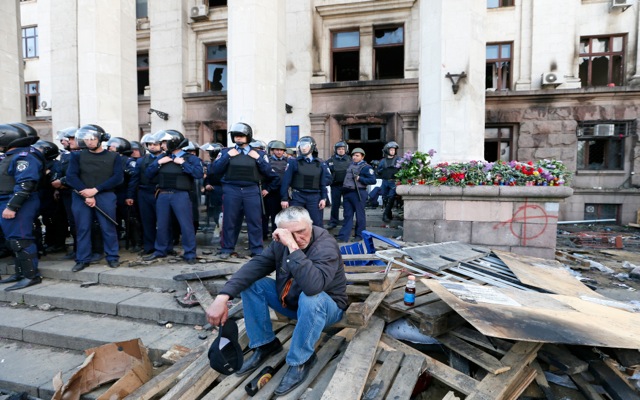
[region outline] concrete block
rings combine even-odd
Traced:
[[[521,224],[519,223],[482,222],[472,222],[472,232],[471,243],[484,245],[491,247],[495,245],[510,246],[520,246],[521,228]]]
[[[76,283],[68,283],[63,282],[45,286],[35,286],[35,289],[24,294],[24,303],[36,305],[46,303],[56,307],[71,310],[87,311],[96,313],[116,315],[117,311],[117,304],[142,293],[141,289],[130,288],[112,287],[97,285],[86,288],[82,288]]]
[[[20,303],[24,303],[24,295],[37,290],[46,286],[54,284],[54,282],[44,279],[42,283],[24,289],[13,291],[4,291],[4,288],[11,286],[13,283],[4,284],[0,285],[0,301],[11,303],[12,302]]]
[[[426,201],[424,200],[419,201],[405,200],[404,205],[404,216],[406,220],[435,220],[444,219],[445,211],[444,212],[445,201],[441,200]]]
[[[143,266],[138,266],[130,268],[125,266],[108,270],[100,274],[99,281],[101,284],[139,288],[157,288],[167,290],[171,289],[180,290],[186,290],[186,283],[173,280],[173,276],[180,274],[194,271],[194,267],[180,263],[173,264],[161,263]],[[210,264],[210,269],[215,269],[215,264]],[[198,270],[203,270],[202,266],[198,266]]]
[[[435,242],[439,243],[451,241],[459,241],[463,243],[471,243],[471,234],[472,230],[470,221],[441,221],[443,220],[435,222]]]
[[[403,240],[406,242],[435,242],[435,225],[436,221],[430,220],[422,221],[408,220],[404,220],[404,227]]]
[[[528,246],[524,247],[518,246],[514,246],[511,248],[511,252],[522,255],[535,257],[547,259],[555,259],[555,246],[550,248],[542,247],[534,247]]]
[[[44,262],[40,262],[39,269],[44,278],[48,278],[69,281],[77,281],[81,282],[90,281],[98,281],[98,278],[101,272],[105,271],[110,268],[100,265],[93,265],[78,272],[72,272],[71,270],[75,264],[75,261],[71,260],[63,260],[65,261]]]
[[[445,207],[445,219],[451,221],[483,221],[487,222],[496,221],[506,221],[512,218],[512,208],[510,203],[490,201],[461,201],[451,200],[446,202]]]
[[[470,197],[497,197],[499,194],[499,186],[489,185],[483,185],[479,186],[467,186],[463,188],[463,195],[465,198]]]
[[[0,307],[0,321],[2,321],[0,327],[0,337],[8,339],[23,340],[23,329],[34,324],[53,318],[56,318],[58,315],[54,313],[31,309],[23,307],[12,307],[7,305]]]
[[[204,311],[200,306],[189,308],[184,308],[178,305],[173,295],[167,293],[147,292],[131,298],[122,302],[117,305],[117,311],[119,316],[156,321],[163,320],[175,323],[194,325],[202,325],[206,323],[206,319]]]

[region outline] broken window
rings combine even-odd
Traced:
[[[379,159],[382,157],[382,149],[386,140],[386,126],[379,124],[355,124],[353,125],[347,125],[343,126],[343,138],[349,145],[350,150],[357,148],[362,148],[365,152],[365,160],[369,161]]]
[[[495,43],[486,45],[486,89],[503,90],[510,90],[512,51],[512,43]]]
[[[38,57],[38,26],[28,27],[22,28],[22,42],[23,58],[33,58]]]
[[[208,3],[209,7],[216,7],[223,6],[227,6],[227,0],[208,0]]]
[[[584,37],[580,39],[580,43],[579,76],[584,87],[595,86],[620,86],[624,85],[624,54],[626,35]]]
[[[148,0],[136,0],[136,17],[137,19],[146,18],[148,17]]]
[[[630,132],[635,129],[633,122],[621,121],[599,122],[580,122],[577,129],[578,142],[577,159],[577,168],[580,170],[622,170],[624,167],[624,150],[625,138],[629,136]]]
[[[513,6],[514,4],[514,0],[487,0],[487,7],[488,9],[495,8]]]
[[[38,109],[39,99],[39,82],[25,82],[26,109],[26,114],[28,117],[32,117],[36,115],[36,110]]]
[[[209,45],[206,47],[207,51],[206,62],[206,91],[227,91],[227,48],[226,44],[220,44],[218,45]]]
[[[374,30],[374,41],[375,79],[400,79],[404,78],[404,44],[403,27],[393,27],[391,28],[382,28]]]
[[[355,81],[359,80],[359,31],[346,31],[342,32],[334,32],[332,36],[332,77],[333,81]]]
[[[149,57],[148,53],[146,53],[137,55],[137,95],[144,95],[145,88],[149,86]]]
[[[484,160],[489,162],[502,161],[507,162],[513,160],[512,153],[512,147],[513,127],[485,127]]]
[[[619,220],[619,209],[620,205],[616,204],[604,204],[586,203],[584,209],[584,220],[605,219],[612,219]]]

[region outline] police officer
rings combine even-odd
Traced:
[[[237,257],[235,248],[239,235],[243,217],[246,217],[251,257],[261,254],[263,250],[262,219],[263,200],[260,185],[263,181],[279,180],[278,175],[273,171],[266,155],[263,151],[253,149],[249,144],[253,138],[253,132],[251,126],[243,122],[232,124],[229,133],[234,146],[222,150],[213,164],[213,173],[222,176],[223,192],[223,224],[222,229],[220,258],[226,259],[233,255]]]
[[[195,231],[199,229],[200,212],[201,198],[201,194],[203,191],[203,178],[194,180],[194,187],[192,191],[190,191],[190,195],[192,207],[192,219]],[[192,141],[188,141],[188,145],[183,148],[184,151],[197,157],[201,164],[202,170],[204,175],[204,163],[200,157],[200,147],[198,143]]]
[[[297,142],[297,158],[288,158],[288,164],[282,180],[281,193],[281,206],[283,209],[291,206],[300,206],[307,209],[313,221],[313,225],[323,227],[323,211],[326,205],[327,195],[327,187],[331,176],[328,167],[324,162],[313,154],[317,152],[315,140],[309,136],[304,136]],[[289,200],[289,191],[291,188],[291,200]]]
[[[208,143],[201,148],[209,153],[209,161],[205,166],[207,172],[204,180],[205,198],[206,199],[207,225],[209,225],[209,221],[212,219],[215,226],[213,237],[214,239],[220,237],[220,216],[222,212],[222,187],[221,176],[213,173],[213,163],[224,147],[221,143]]]
[[[282,209],[280,202],[281,198],[281,181],[284,175],[288,162],[285,154],[286,150],[286,146],[284,142],[276,140],[270,143],[268,147],[270,152],[269,161],[273,170],[280,178],[280,182],[272,182],[267,189],[268,193],[264,198],[266,220],[266,224],[263,223],[263,234],[271,233],[277,229],[275,222],[275,217]],[[271,229],[268,228],[269,220],[271,223]]]
[[[32,137],[27,136],[26,132],[18,127],[6,124],[0,126],[0,152],[6,153],[0,162],[0,207],[3,211],[0,225],[5,236],[8,248],[14,253],[15,261],[15,273],[7,278],[0,280],[0,283],[16,283],[4,289],[10,291],[34,285],[41,282],[41,277],[38,271],[38,252],[33,233],[33,223],[39,210],[40,201],[37,192],[38,183],[41,178],[43,167],[42,163],[31,151],[29,145],[33,143]]]
[[[348,154],[349,147],[347,143],[343,141],[335,142],[333,156],[326,161],[332,176],[331,187],[331,207],[330,220],[327,229],[333,229],[339,225],[339,210],[342,203],[342,189],[347,169],[351,163],[351,158]]]
[[[343,188],[344,203],[343,203],[344,223],[337,236],[338,240],[345,242],[349,241],[351,230],[353,226],[353,219],[355,214],[356,221],[354,241],[362,240],[362,232],[366,227],[366,223],[365,204],[367,196],[367,185],[375,184],[376,178],[372,167],[364,161],[365,153],[363,149],[359,148],[355,148],[351,153],[352,163],[348,168],[345,177]]]
[[[188,140],[178,130],[165,130],[163,134],[158,136],[165,154],[155,161],[146,169],[145,173],[150,180],[158,176],[156,208],[157,222],[157,229],[155,247],[155,252],[142,258],[146,261],[166,257],[171,249],[172,238],[171,229],[171,217],[172,211],[179,223],[182,238],[183,258],[188,264],[196,264],[196,247],[195,232],[192,217],[190,193],[194,187],[194,180],[203,178],[203,168],[199,158],[181,149],[188,145]]]
[[[76,236],[76,229],[71,206],[72,204],[72,192],[66,182],[66,176],[72,151],[78,151],[78,147],[75,138],[75,134],[78,128],[76,127],[68,127],[57,132],[57,138],[62,145],[64,150],[60,156],[59,168],[57,178],[50,183],[58,192],[59,197],[62,201],[64,207],[70,234],[72,235],[73,241],[73,248],[63,257],[66,259],[75,259],[77,247]]]
[[[396,191],[396,186],[395,175],[398,171],[400,169],[395,166],[398,159],[397,153],[399,146],[395,141],[389,141],[383,148],[383,158],[378,165],[377,170],[377,174],[382,180],[381,193],[385,206],[383,213],[382,220],[385,222],[389,222],[392,218],[392,209],[395,203]]]
[[[91,230],[94,219],[98,221],[103,241],[103,247],[109,267],[116,268],[119,264],[119,248],[116,219],[116,199],[115,188],[123,182],[124,178],[122,164],[117,153],[107,151],[101,146],[102,142],[107,141],[110,137],[101,126],[91,124],[82,126],[75,134],[78,147],[83,150],[71,154],[66,182],[73,189],[72,200],[72,210],[76,224],[77,242],[76,263],[71,271],[78,272],[89,266],[92,248],[91,240],[92,234]]]
[[[136,248],[138,241],[141,242],[141,235],[138,228],[137,238],[132,238],[132,232],[136,232],[135,225],[131,220],[131,207],[129,203],[133,204],[128,196],[128,188],[131,176],[135,168],[135,161],[131,156],[132,153],[131,144],[127,139],[120,137],[111,137],[107,142],[107,147],[108,151],[118,153],[124,174],[124,179],[122,183],[115,188],[116,198],[116,220],[118,223],[118,230],[119,238],[126,238],[126,248],[128,249],[132,243],[136,253]]]

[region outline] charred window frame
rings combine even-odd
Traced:
[[[507,90],[511,88],[512,49],[513,47],[513,42],[506,42],[502,43],[491,43],[486,45],[486,81],[485,88],[487,89],[502,90]]]
[[[38,57],[38,26],[31,26],[22,28],[22,38],[23,56],[25,59]]]
[[[507,7],[514,6],[514,0],[487,0],[487,8],[490,9],[494,8]]]
[[[32,82],[25,82],[26,113],[26,117],[34,117],[38,108],[39,102],[39,81],[34,81]]]
[[[619,223],[621,214],[621,209],[620,204],[612,204],[590,203],[584,203],[584,220],[605,219],[616,219],[616,223]]]
[[[332,59],[332,81],[355,81],[359,80],[360,37],[358,30],[350,30],[348,31],[333,32],[331,45]]]
[[[624,85],[624,59],[626,44],[626,34],[618,34],[620,35],[580,37],[579,64],[579,77],[583,86],[589,87],[600,86],[620,86]]]
[[[148,16],[148,0],[136,0],[136,18],[138,19],[147,18]]]
[[[206,74],[206,91],[228,91],[227,82],[227,48],[226,44],[212,44],[206,46],[206,64],[205,68]]]
[[[373,49],[374,53],[375,79],[404,79],[404,30],[403,26],[396,26],[394,27],[374,28]]]
[[[208,0],[208,4],[210,8],[212,7],[216,7],[227,6],[227,0]]]
[[[150,82],[149,73],[149,54],[147,53],[137,54],[137,95],[144,95],[145,88],[149,86]]]
[[[589,122],[579,122],[577,129],[578,142],[577,151],[577,170],[624,170],[624,158],[625,140],[635,128],[635,121],[591,121]]]
[[[513,126],[489,126],[485,128],[484,159],[489,162],[502,161],[510,161],[514,159],[513,154],[513,148],[514,130]]]
[[[360,143],[364,142],[366,143],[379,142],[381,143],[385,141],[386,133],[386,128],[384,125],[372,124],[359,124],[355,125],[346,125],[343,129],[343,136],[345,141],[353,143]]]

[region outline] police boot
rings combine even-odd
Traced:
[[[394,200],[392,199],[388,199],[384,209],[382,218],[383,222],[390,222],[392,218],[392,210],[394,202]]]
[[[20,264],[17,259],[17,258],[14,257],[15,274],[12,275],[4,279],[0,280],[0,284],[10,283],[15,282],[17,282],[24,278],[20,265]]]
[[[11,291],[24,288],[41,283],[42,279],[37,273],[37,252],[37,248],[34,242],[30,240],[9,240],[10,247],[16,253],[16,270],[19,270],[24,277],[15,284],[9,287],[5,288],[5,291]]]

